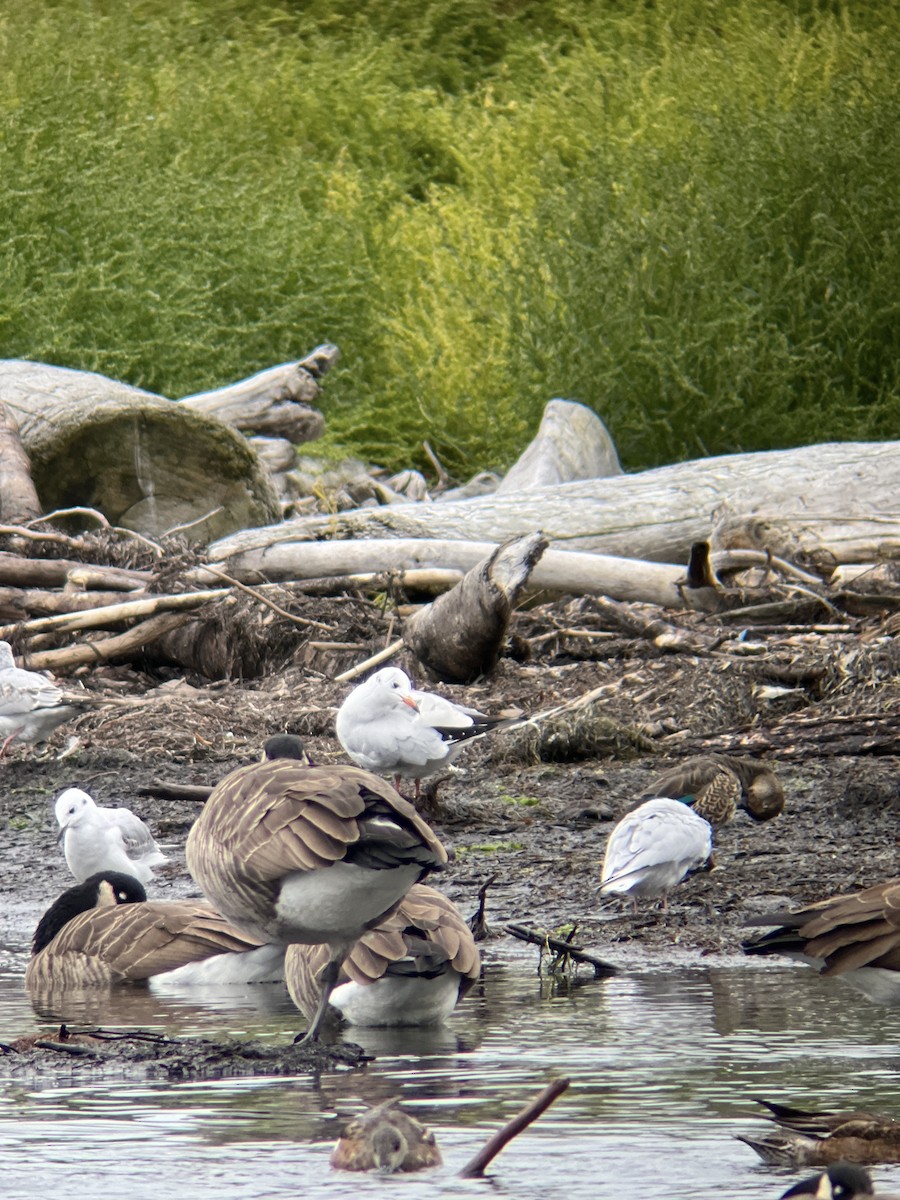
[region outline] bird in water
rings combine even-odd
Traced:
[[[435,889],[418,883],[411,888],[393,914],[363,934],[344,961],[329,1003],[347,1022],[358,1025],[384,1027],[433,1025],[444,1021],[480,976],[480,957],[472,931],[454,904]],[[309,1018],[314,1014],[320,991],[318,975],[328,961],[328,946],[290,945],[285,958],[285,981],[293,1001]]]
[[[403,1109],[395,1097],[368,1110],[346,1126],[331,1156],[331,1165],[338,1169],[353,1171],[376,1171],[383,1174],[414,1172],[442,1165],[442,1157],[433,1133]]]
[[[410,804],[383,780],[365,770],[345,765],[310,766],[293,758],[277,758],[238,769],[223,779],[213,790],[191,830],[186,845],[187,865],[195,881],[226,917],[255,938],[288,948],[292,943],[328,945],[329,958],[321,973],[319,1003],[303,1042],[315,1041],[344,958],[367,930],[391,914],[415,882],[446,865],[447,855],[438,838]]]
[[[839,895],[793,909],[764,913],[747,921],[748,926],[775,926],[768,932],[746,940],[741,944],[745,954],[782,954],[816,967],[823,976],[843,978],[875,1002],[889,1004],[900,1003],[900,878],[894,878],[854,893]]]
[[[32,956],[26,970],[26,987],[33,998],[50,1007],[76,990],[150,981],[184,984],[192,979],[198,983],[245,982],[282,978],[283,966],[270,949],[237,930],[206,902],[187,900],[149,901],[140,881],[122,872],[104,871],[63,892],[40,919],[32,943]]]
[[[466,743],[498,728],[518,723],[521,718],[491,717],[433,693],[413,689],[408,677],[400,668],[388,667],[376,672],[349,694],[337,711],[336,734],[344,750],[356,764],[370,771],[393,775],[395,787],[399,787],[401,777],[414,779],[417,799],[422,778],[451,763]]]
[[[855,1163],[841,1161],[834,1163],[821,1173],[801,1181],[782,1193],[780,1200],[788,1200],[793,1197],[810,1197],[814,1200],[857,1200],[871,1196],[873,1200],[900,1200],[900,1196],[894,1193],[875,1192],[871,1176],[864,1168]]]
[[[768,1111],[766,1117],[778,1127],[757,1137],[738,1135],[738,1139],[751,1147],[768,1164],[793,1166],[828,1165],[845,1159],[858,1163],[900,1162],[900,1120],[867,1111],[811,1111],[758,1099]]]

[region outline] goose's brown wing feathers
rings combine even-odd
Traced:
[[[251,950],[260,945],[259,941],[238,931],[208,904],[188,901],[148,901],[143,903],[93,909],[83,913],[68,922],[50,944],[30,961],[26,975],[27,986],[95,986],[99,984],[146,980],[152,976],[222,953]]]
[[[360,768],[345,766],[310,767],[292,760],[282,759],[242,768],[228,776],[214,789],[188,839],[188,866],[202,840],[205,857],[220,846],[248,878],[262,883],[274,880],[293,870],[311,870],[369,853],[384,860],[379,865],[399,865],[405,861],[437,866],[447,861],[446,853],[427,823],[390,785]]]

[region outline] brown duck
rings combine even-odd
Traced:
[[[752,926],[776,926],[771,931],[741,943],[747,954],[783,954],[817,966],[821,975],[842,977],[877,1002],[896,1003],[900,998],[900,878],[894,878],[856,893],[835,896],[794,910],[782,910],[756,916],[746,923]]]
[[[352,1171],[377,1171],[384,1174],[399,1172],[413,1172],[442,1165],[442,1158],[433,1133],[403,1109],[395,1097],[367,1111],[347,1125],[331,1156],[331,1165],[335,1168]]]
[[[867,1164],[900,1162],[900,1121],[867,1111],[810,1111],[759,1100],[769,1111],[768,1116],[779,1128],[758,1138],[738,1137],[756,1151],[764,1161],[777,1165],[825,1165],[844,1160]]]
[[[771,819],[783,812],[785,801],[783,787],[771,767],[753,759],[722,754],[709,754],[688,759],[661,774],[642,798],[665,797],[683,800],[712,825],[723,825],[732,820],[738,808],[743,808],[753,820],[760,822]]]

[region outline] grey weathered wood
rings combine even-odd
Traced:
[[[9,525],[23,524],[41,516],[42,509],[31,475],[29,459],[22,445],[16,421],[7,406],[0,401],[0,522]]]
[[[621,475],[622,471],[615,446],[603,421],[588,406],[561,399],[552,399],[546,406],[536,436],[499,484],[495,494],[501,495],[547,487],[575,480],[600,478]]]
[[[279,509],[271,478],[243,436],[222,422],[155,395],[96,374],[23,361],[5,360],[0,361],[0,401],[8,406],[18,424],[23,445],[31,460],[33,481],[45,510],[81,505],[100,509],[112,522],[152,536],[197,520],[218,509],[196,532],[196,538],[213,537],[276,519]]]
[[[294,518],[279,525],[246,531],[221,540],[209,548],[212,559],[223,560],[291,542],[321,538],[385,538],[467,540],[496,543],[538,529],[556,546],[668,563],[687,563],[691,543],[709,539],[716,512],[727,502],[729,511],[760,519],[774,534],[798,532],[801,541],[827,547],[837,562],[851,562],[864,546],[871,557],[872,542],[896,544],[900,537],[900,442],[821,444],[788,450],[731,455],[687,462],[632,475],[572,482],[547,489],[451,502],[370,508],[323,516]],[[358,562],[356,570],[373,569]]]
[[[180,405],[216,418],[243,432],[284,438],[296,445],[319,438],[324,431],[324,419],[321,413],[310,405],[319,395],[318,378],[331,366],[338,356],[337,347],[327,344],[316,349],[306,360],[281,364],[258,373],[249,378],[216,390],[184,397],[176,402]]]
[[[364,572],[442,569],[469,571],[497,549],[493,543],[453,540],[417,539],[357,540],[275,542],[268,546],[239,553],[210,564],[236,579],[248,582],[317,579],[327,576],[357,575]],[[603,594],[619,600],[640,600],[676,608],[686,606],[677,584],[684,578],[685,570],[681,565],[644,562],[604,555],[547,549],[530,574],[529,589],[556,594]],[[189,576],[197,586],[214,586],[222,577],[198,566]]]
[[[422,663],[445,682],[470,682],[494,668],[502,650],[514,604],[548,545],[539,534],[529,534],[503,544],[468,572],[453,588],[413,614],[403,631],[407,643]]]

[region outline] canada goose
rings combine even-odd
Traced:
[[[786,1200],[790,1197],[806,1196],[819,1200],[854,1200],[858,1197],[873,1196],[874,1192],[871,1177],[863,1168],[855,1164],[843,1162],[836,1162],[822,1173],[798,1182],[782,1194],[780,1200]]]
[[[517,719],[493,718],[434,694],[413,689],[408,676],[398,668],[387,667],[376,672],[350,693],[339,708],[335,725],[337,737],[349,757],[358,765],[368,770],[393,775],[396,787],[401,777],[414,779],[418,798],[421,778],[452,762],[465,742],[499,727],[517,723]]]
[[[186,840],[187,865],[194,879],[227,918],[262,941],[283,945],[327,943],[331,955],[321,974],[321,997],[305,1041],[315,1040],[343,959],[365,931],[390,914],[412,885],[447,862],[446,850],[415,809],[386,782],[356,767],[337,765],[312,767],[291,759],[277,759],[240,768],[218,783]]]
[[[689,806],[677,800],[659,798],[644,802],[619,821],[608,837],[601,872],[600,894],[631,895],[635,908],[637,897],[662,897],[662,906],[665,910],[667,892],[691,872],[705,866],[712,852],[712,829],[710,823]]]
[[[412,887],[392,914],[364,933],[341,965],[337,983],[329,1002],[351,1024],[382,1027],[438,1024],[445,1019],[480,976],[480,956],[471,931],[454,904],[434,888],[419,884]],[[290,945],[285,957],[285,981],[294,1003],[310,1018],[315,1012],[321,991],[318,975],[330,960],[327,946]]]
[[[67,697],[63,690],[43,674],[16,667],[11,645],[6,641],[0,641],[0,737],[4,738],[0,751],[1,758],[12,741],[31,743],[43,741],[60,725],[76,716],[93,701]]]
[[[75,879],[81,882],[100,871],[114,871],[134,876],[146,885],[153,877],[152,867],[167,861],[146,824],[128,809],[99,807],[88,793],[74,786],[65,790],[56,800],[55,813],[60,829],[58,840],[62,840],[67,863]]]
[[[900,878],[895,878],[855,893],[835,896],[791,911],[783,910],[757,916],[747,921],[748,926],[777,926],[767,933],[745,940],[741,946],[747,954],[785,954],[817,967],[823,976],[841,976],[875,1001],[888,1004],[900,1002]]]
[[[737,808],[742,808],[756,821],[767,821],[783,812],[785,800],[783,788],[775,773],[768,765],[752,759],[719,754],[709,754],[688,759],[660,774],[643,798],[666,797],[686,800],[713,825],[726,825],[734,816]]]
[[[848,1159],[856,1163],[900,1162],[900,1121],[867,1111],[811,1111],[757,1099],[768,1111],[766,1117],[780,1128],[755,1138],[739,1135],[739,1139],[756,1151],[764,1161],[778,1165],[825,1165]]]
[[[347,1124],[331,1156],[331,1165],[335,1168],[352,1171],[376,1170],[380,1173],[413,1172],[442,1165],[442,1157],[433,1134],[417,1120],[400,1107],[399,1101],[394,1098],[368,1110]]]
[[[33,939],[32,956],[26,970],[26,987],[31,994],[57,994],[80,988],[94,988],[166,977],[189,964],[207,965],[201,960],[240,959],[246,970],[243,977],[253,977],[259,962],[249,952],[270,950],[233,927],[207,903],[192,901],[148,901],[142,885],[133,877],[115,872],[101,872],[62,893],[40,920]],[[209,981],[209,972],[200,975],[204,982]]]
[[[856,1200],[861,1197],[872,1197],[876,1200],[900,1200],[896,1194],[875,1193],[871,1178],[866,1170],[856,1164],[848,1162],[835,1162],[826,1171],[801,1181],[782,1193],[780,1200],[787,1200],[792,1197],[811,1197],[815,1200]]]

